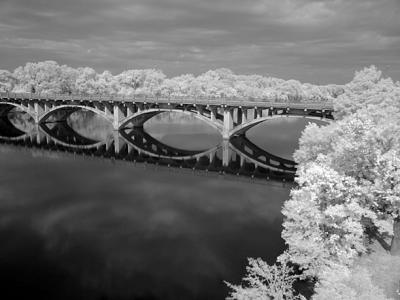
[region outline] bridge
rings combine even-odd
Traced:
[[[128,127],[134,127],[141,128],[146,121],[163,112],[178,112],[190,115],[202,120],[219,131],[224,139],[229,139],[246,131],[250,128],[264,121],[282,116],[295,117],[304,117],[316,119],[332,120],[334,111],[332,102],[314,103],[316,102],[292,103],[267,100],[263,101],[259,100],[219,98],[196,98],[192,97],[178,98],[135,96],[74,95],[48,95],[21,93],[0,93],[0,117],[7,115],[11,110],[16,108],[29,114],[34,120],[36,124],[61,121],[65,121],[71,114],[79,110],[86,110],[91,111],[101,116],[112,124],[114,130],[121,130]]]

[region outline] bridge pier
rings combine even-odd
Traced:
[[[35,124],[39,124],[40,120],[40,117],[45,111],[44,105],[38,102],[35,102],[34,105],[34,118]]]
[[[240,167],[243,168],[245,164],[245,159],[241,154],[240,156]]]
[[[217,116],[216,118],[217,113],[217,109],[215,107],[211,107],[210,109],[211,121],[216,122]]]
[[[112,108],[110,104],[108,103],[104,103],[104,112],[107,117],[111,117],[113,114]]]
[[[121,137],[118,131],[114,131],[113,134],[114,148],[114,152],[115,154],[119,154],[123,148],[125,144],[124,140]]]
[[[228,107],[224,109],[223,114],[223,119],[224,117],[223,124],[223,131],[222,133],[223,139],[229,139],[230,135],[229,134],[230,132],[233,128],[233,112],[231,108]]]
[[[35,125],[36,139],[36,143],[40,145],[45,139],[46,135],[43,132],[39,124],[37,122]]]
[[[212,165],[214,161],[215,156],[215,152],[211,152],[209,155],[209,165]]]
[[[124,114],[122,109],[120,105],[116,104],[114,104],[113,109],[113,129],[117,131],[119,130],[119,127],[120,123],[124,117]]]
[[[224,139],[222,143],[222,165],[225,167],[229,166],[230,158],[229,144],[229,140],[225,139]]]
[[[238,125],[242,124],[242,116],[243,116],[242,112],[242,108],[237,108],[235,113],[236,117],[236,122]]]
[[[248,113],[247,108],[243,108],[241,109],[242,119],[241,117],[242,121],[240,124],[243,124],[248,122]]]
[[[131,117],[135,112],[135,109],[134,104],[130,103],[128,103],[126,104],[127,108],[127,117]]]

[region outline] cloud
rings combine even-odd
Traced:
[[[121,0],[73,0],[69,1],[55,0],[7,0],[0,2],[0,58],[1,68],[13,68],[28,61],[37,60],[47,54],[63,63],[74,65],[85,64],[100,70],[107,68],[115,72],[132,67],[160,67],[169,75],[191,72],[197,74],[212,68],[221,67],[231,68],[236,72],[270,74],[287,78],[296,78],[304,81],[341,83],[351,78],[354,70],[368,64],[376,64],[380,66],[390,66],[388,74],[400,79],[400,19],[400,3],[396,0],[289,0],[276,1],[268,0],[139,0],[135,1]]]

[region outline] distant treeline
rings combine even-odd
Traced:
[[[0,70],[0,92],[20,92],[54,94],[82,94],[91,95],[95,94],[106,95],[141,95],[175,97],[191,96],[192,97],[263,99],[296,102],[313,101],[329,101],[344,93],[346,86],[332,84],[321,86],[300,82],[296,80],[285,80],[277,78],[257,75],[236,75],[230,70],[225,68],[208,71],[196,77],[190,73],[171,78],[167,78],[161,70],[151,69],[128,70],[116,75],[108,71],[97,73],[93,68],[83,67],[75,69],[66,65],[61,65],[53,61],[45,61],[36,63],[28,63],[24,66],[19,67],[12,72],[5,70]]]

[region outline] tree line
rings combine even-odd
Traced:
[[[17,68],[12,72],[5,70],[0,70],[0,92],[17,92],[51,94],[118,95],[130,96],[135,95],[161,96],[168,97],[194,97],[263,99],[293,102],[300,102],[309,101],[313,102],[324,101],[329,101],[344,93],[345,87],[333,84],[320,86],[307,83],[302,83],[296,80],[285,80],[277,78],[258,75],[238,75],[225,68],[211,70],[197,76],[186,74],[169,78],[160,70],[154,69],[143,69],[127,70],[115,75],[108,71],[97,73],[94,69],[87,67],[73,68],[66,65],[60,65],[54,61],[44,61],[35,63],[28,63]]]

